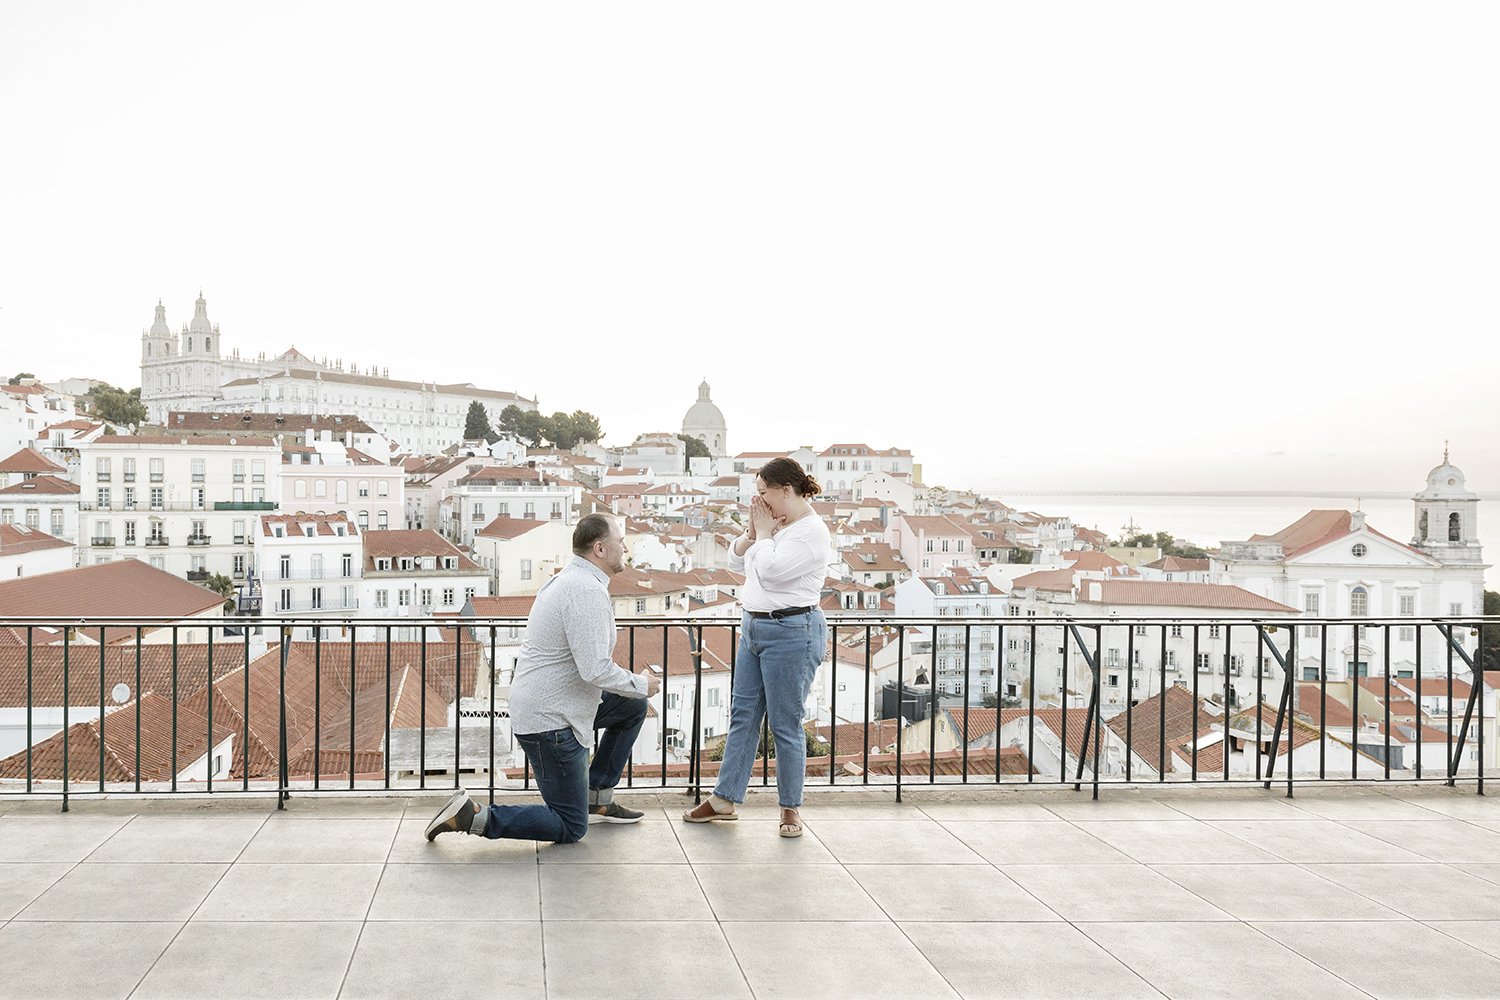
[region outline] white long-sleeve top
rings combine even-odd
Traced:
[[[828,567],[833,555],[831,536],[825,522],[815,513],[810,513],[776,532],[771,538],[759,538],[740,556],[735,554],[735,547],[731,545],[728,561],[729,570],[745,574],[746,582],[740,593],[741,604],[746,611],[766,612],[788,608],[819,605]]]

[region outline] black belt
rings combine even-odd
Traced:
[[[746,612],[752,617],[760,619],[778,619],[811,613],[815,608],[811,606],[780,609],[767,612],[750,611]]]

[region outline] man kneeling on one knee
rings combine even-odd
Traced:
[[[644,815],[614,802],[613,796],[647,712],[647,699],[660,691],[661,679],[653,674],[632,674],[612,662],[616,631],[608,585],[611,577],[625,570],[626,549],[619,524],[603,515],[591,514],[579,520],[573,535],[574,559],[540,589],[529,618],[509,697],[513,734],[525,753],[544,805],[481,806],[459,789],[425,829],[428,841],[445,832],[460,832],[492,838],[572,843],[584,837],[591,822],[635,823]],[[596,728],[604,732],[591,764],[589,754]]]

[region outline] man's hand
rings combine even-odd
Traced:
[[[647,675],[648,684],[647,697],[653,697],[659,693],[661,688],[661,677],[653,673]]]

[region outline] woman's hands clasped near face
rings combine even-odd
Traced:
[[[750,521],[750,536],[753,540],[757,540],[772,537],[779,528],[785,524],[785,518],[778,518],[773,515],[770,508],[760,496],[756,496],[751,500]]]

